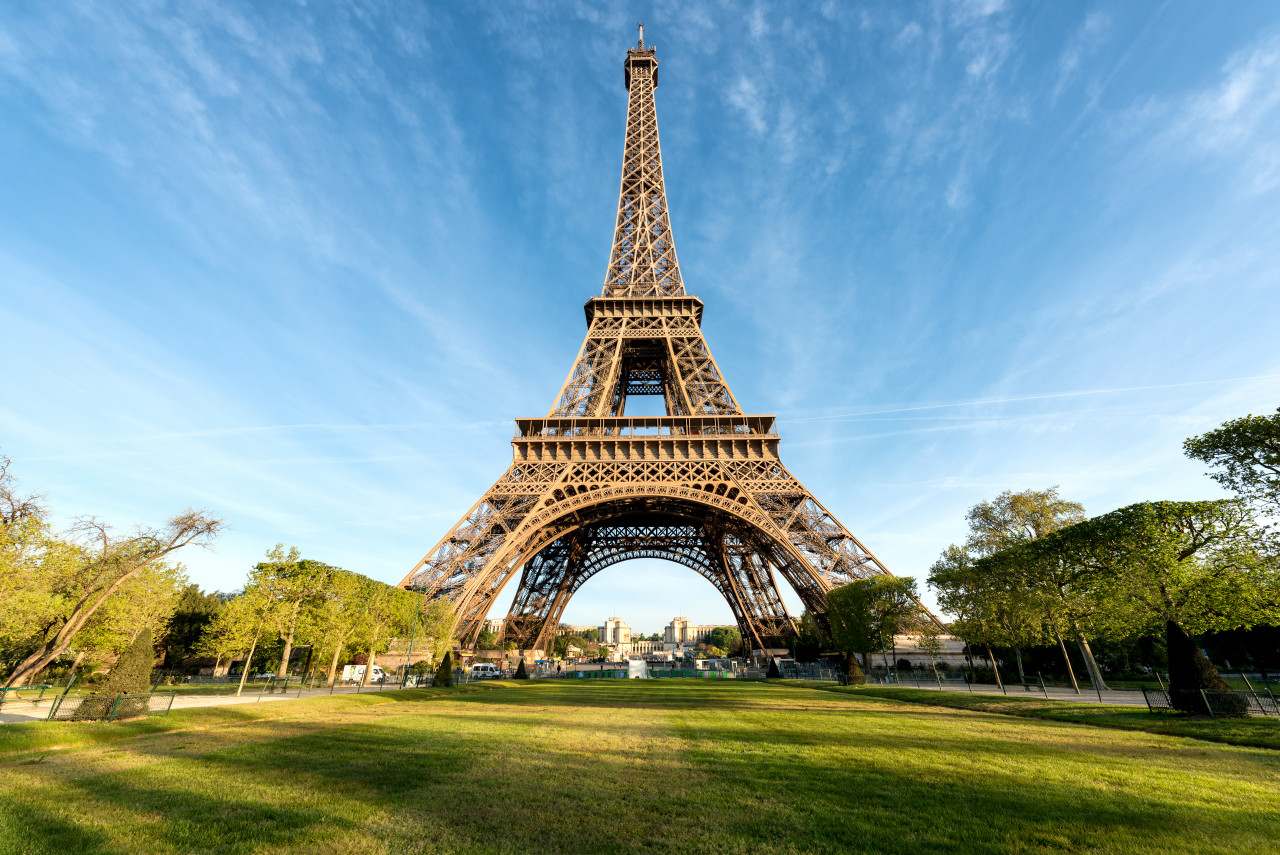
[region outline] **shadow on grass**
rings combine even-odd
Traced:
[[[1018,723],[1017,739],[995,736],[984,719],[919,712],[872,701],[867,715],[850,716],[839,704],[805,712],[773,710],[755,694],[735,702],[730,690],[708,688],[690,703],[678,703],[685,689],[665,686],[649,701],[632,689],[531,688],[454,696],[445,702],[356,723],[267,728],[188,757],[159,742],[128,747],[134,768],[64,778],[65,791],[97,815],[116,818],[107,849],[142,852],[155,840],[176,851],[245,852],[266,847],[336,849],[339,838],[353,851],[596,852],[600,851],[823,852],[1190,851],[1273,852],[1280,767],[1271,754],[1211,748],[1104,756],[1094,750],[1094,740],[1125,742],[1123,734],[1088,733],[1082,744],[1041,723]],[[105,838],[91,837],[75,851],[99,851]],[[1048,745],[1024,741],[1034,730],[1054,736]],[[142,828],[137,846],[122,845],[121,836]],[[46,818],[28,806],[37,838]],[[1229,775],[1214,767],[1224,756],[1234,767]],[[773,694],[786,702],[802,688]]]

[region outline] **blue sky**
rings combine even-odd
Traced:
[[[1098,514],[1137,500],[1215,497],[1220,491],[1180,449],[1182,439],[1236,416],[1280,405],[1280,5],[1273,3],[983,3],[563,3],[9,3],[0,8],[0,320],[6,364],[0,395],[0,445],[25,487],[42,492],[63,520],[94,513],[119,525],[156,524],[189,504],[223,515],[231,527],[212,549],[183,556],[193,581],[227,591],[272,544],[396,583],[508,465],[513,418],[546,412],[586,332],[580,304],[601,289],[612,231],[626,112],[621,60],[641,19],[662,63],[658,108],[674,233],[687,286],[706,302],[704,333],[745,410],[779,415],[784,462],[894,573],[922,576],[944,546],[963,537],[965,508],[1002,490],[1053,486]],[[648,633],[679,613],[708,624],[730,619],[710,584],[672,564],[631,561],[596,576],[570,604],[565,620],[591,624],[615,612]]]

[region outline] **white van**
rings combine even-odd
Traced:
[[[360,681],[364,678],[364,673],[366,669],[366,665],[345,665],[340,678],[343,682],[350,681]],[[370,674],[368,683],[373,684],[383,682],[388,676],[380,666],[374,665]]]
[[[495,665],[491,663],[478,663],[471,666],[471,676],[473,680],[488,679],[499,679],[503,676],[501,670]]]

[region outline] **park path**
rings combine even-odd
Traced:
[[[380,688],[375,687],[336,687],[332,691],[327,687],[298,691],[294,689],[273,694],[261,693],[257,690],[246,691],[242,696],[216,694],[184,694],[180,692],[175,696],[171,710],[268,702],[323,696],[378,692]],[[49,694],[39,703],[20,700],[6,700],[0,712],[0,724],[43,720],[47,718],[52,700],[57,695]],[[386,690],[400,687],[392,684]]]
[[[923,681],[917,687],[924,690],[1034,698],[1046,698],[1050,700],[1130,706],[1146,706],[1141,690],[1103,690],[1100,694],[1091,688],[1082,688],[1079,694],[1061,687],[1048,687],[1043,692],[1037,688],[1032,691],[1025,690],[1021,685],[1008,685],[1004,690],[993,684],[944,684],[941,688],[935,683]],[[177,694],[171,709],[179,709],[259,703],[343,694],[367,693],[381,691],[376,687],[337,687],[333,690],[324,687],[269,694],[251,690],[239,697],[233,695]],[[53,695],[49,695],[39,704],[18,700],[6,701],[0,713],[0,723],[14,723],[43,720],[47,717]],[[902,688],[917,688],[913,681],[896,684]],[[387,690],[399,687],[390,685]]]

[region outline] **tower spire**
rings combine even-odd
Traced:
[[[624,81],[629,92],[628,112],[620,193],[612,250],[602,293],[604,297],[681,296],[685,295],[672,237],[664,185],[654,94],[658,81],[658,63],[655,49],[644,47],[642,22],[639,26],[639,47],[628,50],[624,65]]]

